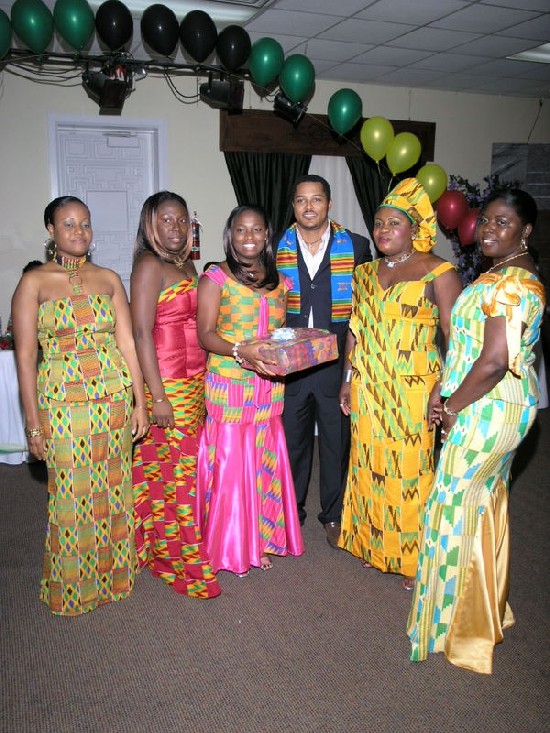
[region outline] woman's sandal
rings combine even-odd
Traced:
[[[406,590],[411,592],[414,588],[415,582],[415,578],[409,577],[405,577],[402,582],[402,587]]]
[[[361,567],[366,569],[370,569],[374,567],[370,564],[370,563],[365,560],[361,559]]]
[[[266,555],[262,555],[260,561],[260,569],[263,571],[269,570],[273,568],[273,564],[270,558]]]

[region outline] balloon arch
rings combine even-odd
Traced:
[[[52,13],[42,0],[14,0],[10,17],[0,8],[0,66],[30,58],[28,51],[33,52],[32,62],[39,63],[45,59],[52,63],[84,66],[83,83],[94,83],[118,98],[118,114],[124,98],[132,91],[132,78],[137,68],[163,71],[177,70],[194,74],[219,74],[221,79],[250,79],[259,95],[265,96],[279,86],[278,96],[285,95],[287,107],[305,111],[307,103],[313,94],[315,82],[314,66],[306,55],[295,53],[286,57],[281,46],[274,38],[264,37],[252,44],[247,31],[238,25],[229,25],[219,32],[210,16],[202,10],[192,10],[179,23],[174,11],[159,2],[146,8],[141,16],[140,29],[145,48],[158,58],[153,61],[137,61],[126,51],[133,34],[134,25],[131,13],[121,0],[105,0],[94,14],[87,0],[56,0]],[[421,145],[417,136],[410,132],[401,132],[396,135],[391,122],[379,115],[362,120],[363,106],[361,98],[354,89],[342,88],[331,96],[327,108],[329,124],[336,135],[342,138],[361,124],[360,139],[363,150],[378,166],[383,159],[394,177],[416,165],[421,156]],[[437,202],[438,218],[445,228],[457,229],[465,244],[470,241],[475,214],[455,192],[447,190],[448,175],[438,164],[428,163],[416,173],[433,203]],[[46,52],[55,34],[77,53],[57,54]],[[176,54],[179,42],[194,64],[175,64],[170,57]],[[93,56],[84,53],[91,44],[95,32],[105,55]],[[203,65],[207,58],[215,53],[221,66]],[[27,51],[11,48],[13,34]],[[295,115],[295,125],[302,116]]]

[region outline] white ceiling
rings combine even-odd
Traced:
[[[550,65],[505,59],[510,55],[550,42],[550,0],[298,0],[276,0],[244,25],[253,42],[263,36],[270,36],[281,44],[286,53],[304,53],[316,68],[316,78],[350,82],[539,98],[550,98]]]
[[[250,21],[242,23],[252,41],[267,36],[279,41],[286,54],[297,53],[305,54],[314,64],[317,79],[332,80],[343,84],[362,83],[411,88],[424,88],[523,97],[550,98],[550,64],[510,60],[505,57],[550,42],[550,0],[270,0]],[[141,44],[138,12],[131,49],[135,58],[149,59]],[[164,4],[174,9],[180,22],[187,11],[178,9],[177,0],[164,0]],[[179,46],[175,62],[189,63]],[[12,1],[0,0],[0,5],[9,15]],[[244,0],[244,4],[260,5],[262,0]],[[99,48],[95,39],[90,53],[99,53]],[[51,50],[62,50],[56,40]],[[219,30],[228,23],[215,22]],[[56,0],[45,0],[52,9]],[[216,63],[215,56],[204,63]],[[124,4],[132,8],[131,0]],[[234,8],[240,0],[233,0]]]

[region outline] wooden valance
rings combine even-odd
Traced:
[[[240,113],[232,113],[222,110],[220,114],[220,151],[225,152],[256,152],[346,156],[365,156],[360,140],[361,121],[346,137],[339,137],[330,126],[328,115],[306,114],[296,126],[271,111],[257,110],[244,110]],[[422,122],[406,120],[391,120],[396,134],[407,131],[416,134],[421,144],[421,156],[418,166],[434,160],[435,133],[436,124],[432,122]]]

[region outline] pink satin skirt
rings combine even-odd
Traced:
[[[207,375],[207,419],[200,439],[197,472],[197,520],[213,570],[225,570],[235,573],[244,573],[251,567],[259,567],[262,555],[300,555],[305,551],[298,516],[294,488],[281,416],[266,409],[269,403],[257,404],[254,410],[244,409],[236,423],[234,406],[224,401],[240,400],[241,405],[250,405],[249,390],[258,397],[258,378],[243,386],[243,395],[235,394],[234,384],[225,392],[223,400],[233,422],[225,421],[220,411],[220,391],[225,380],[218,375]],[[210,401],[209,395],[216,397],[216,405]],[[265,400],[265,384],[260,391]]]

